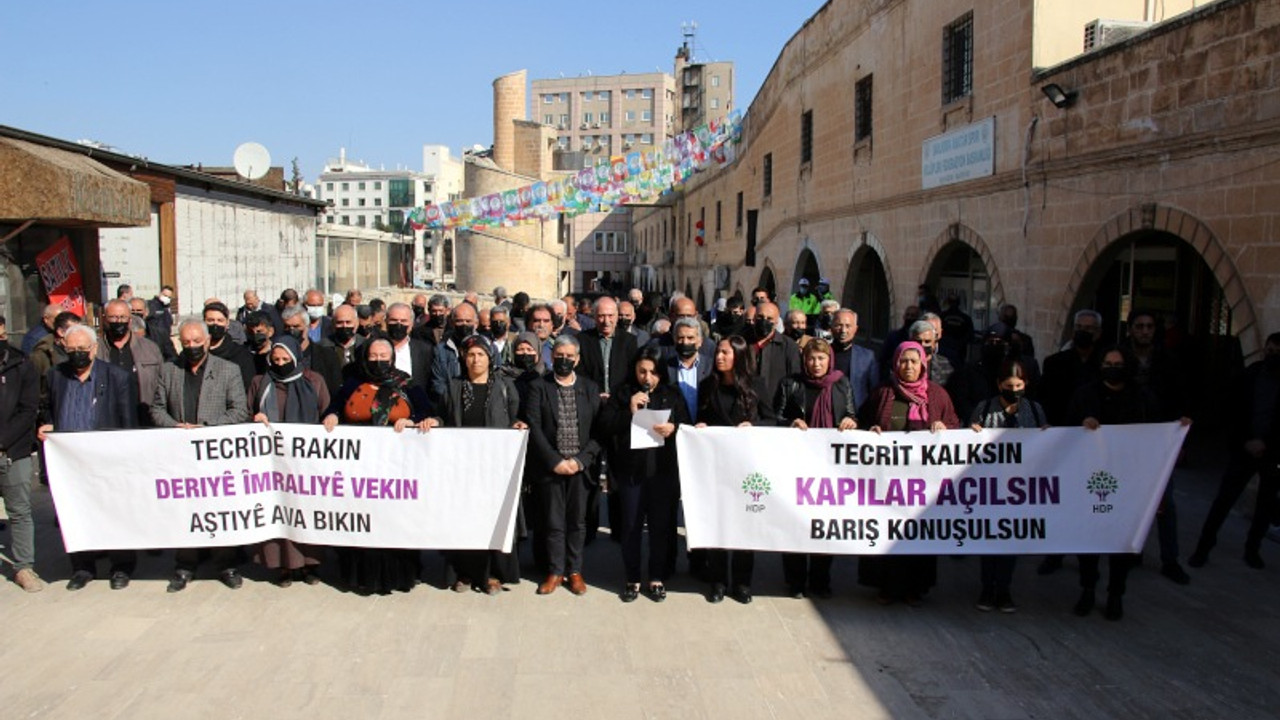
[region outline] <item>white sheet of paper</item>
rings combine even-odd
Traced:
[[[662,447],[665,443],[665,439],[652,430],[654,425],[668,422],[671,413],[669,409],[662,410],[640,409],[633,416],[631,427],[631,449],[646,449]]]

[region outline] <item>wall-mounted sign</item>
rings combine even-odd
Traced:
[[[995,117],[990,117],[983,120],[925,140],[922,146],[922,189],[929,189],[992,175],[994,171],[994,133]]]

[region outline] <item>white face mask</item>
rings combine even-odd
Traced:
[[[168,306],[171,302],[171,298],[168,296],[160,295],[159,297],[160,301],[163,305]]]
[[[318,320],[324,316],[324,306],[314,306],[306,305],[306,313],[311,320]]]

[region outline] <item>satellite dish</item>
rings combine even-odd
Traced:
[[[255,180],[264,176],[270,168],[271,159],[268,150],[261,144],[254,142],[246,142],[236,148],[233,158],[233,164],[237,174],[248,180]]]

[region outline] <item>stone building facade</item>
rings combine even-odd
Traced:
[[[1267,333],[1280,329],[1280,164],[1280,0],[1218,0],[1153,24],[1131,38],[1072,57],[1044,38],[1081,31],[1021,0],[830,0],[788,42],[746,114],[743,143],[732,166],[694,178],[670,203],[633,210],[638,279],[657,290],[679,289],[706,300],[767,285],[784,301],[801,277],[827,277],[837,298],[860,313],[864,338],[874,344],[896,325],[923,285],[939,297],[955,295],[981,328],[1003,303],[1015,303],[1038,348],[1054,348],[1070,334],[1072,312],[1089,306],[1103,312],[1108,338],[1119,338],[1129,308],[1152,307],[1177,331],[1197,339],[1209,362],[1256,356]],[[1081,3],[1073,20],[1124,5],[1141,12],[1143,3]],[[706,244],[693,237],[701,219]]]

